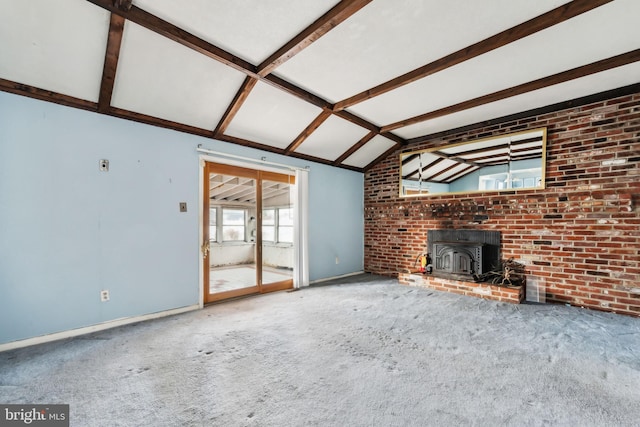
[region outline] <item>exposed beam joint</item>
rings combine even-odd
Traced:
[[[285,150],[285,154],[289,154],[297,149],[318,127],[326,120],[332,115],[331,111],[325,109],[307,126]]]
[[[111,104],[112,97],[116,74],[124,27],[125,20],[122,16],[112,13],[110,19],[110,24],[106,51],[98,103],[98,111],[103,112],[107,111]]]
[[[129,10],[122,10],[115,6],[112,0],[85,0],[89,2],[121,16],[141,26],[159,34],[171,40],[196,51],[208,57],[216,60],[241,72],[257,77],[255,66],[240,58],[166,21],[133,5]]]
[[[211,139],[216,139],[231,143],[281,155],[285,154],[283,149],[227,135],[214,136],[213,131],[179,123],[160,118],[138,113],[124,109],[111,107],[104,114],[114,117],[155,126],[172,130],[200,136]],[[0,91],[10,93],[57,104],[89,111],[97,112],[97,103],[24,84],[0,78]],[[288,156],[331,166],[332,161],[300,153],[292,152]],[[339,165],[340,168],[363,173],[363,169],[347,165]]]
[[[640,60],[640,48],[629,52],[556,74],[496,92],[466,101],[447,107],[387,125],[382,127],[382,132],[386,132],[401,128],[446,115],[455,113],[479,106],[505,99],[544,88],[608,70],[633,63]]]
[[[258,74],[256,66],[180,28],[168,22],[133,5],[129,10],[120,10],[114,0],[85,0],[91,3],[144,27],[171,40],[224,64],[253,78],[261,81],[331,113],[334,106],[327,101],[283,79],[272,74],[263,76]],[[379,128],[371,123],[345,111],[341,117],[367,129],[379,132]],[[354,13],[366,4],[367,0],[353,0],[344,4],[346,13]]]
[[[386,82],[341,101],[335,104],[334,110],[338,111],[398,88],[468,60],[516,41],[535,33],[560,23],[605,4],[609,3],[614,0],[575,0],[532,19],[444,57],[402,75]]]
[[[405,139],[390,132],[380,132],[380,135],[397,143],[398,144],[406,144],[407,141]]]
[[[358,11],[373,0],[343,0],[317,20],[286,44],[257,67],[257,71],[260,76],[265,76],[269,74],[276,68],[287,61]]]
[[[214,135],[218,135],[223,134],[243,104],[258,81],[257,79],[247,76],[230,105],[227,109],[214,131]]]
[[[332,106],[321,98],[306,91],[284,80],[273,75],[263,77],[258,75],[256,66],[168,22],[135,6],[128,11],[123,11],[113,6],[111,0],[85,0],[91,3],[110,11],[169,39],[228,66],[249,76],[260,80],[321,108],[328,108]]]
[[[127,11],[131,9],[132,5],[132,0],[113,0],[113,5],[118,9],[123,11]]]

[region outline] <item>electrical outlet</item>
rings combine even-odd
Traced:
[[[99,170],[105,172],[109,171],[109,160],[105,159],[101,159],[99,162]]]
[[[106,302],[110,300],[109,290],[103,290],[100,292],[100,296],[101,302]]]

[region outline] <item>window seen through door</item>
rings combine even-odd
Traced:
[[[289,207],[285,208],[271,208],[263,210],[262,225],[262,235],[263,241],[281,243],[293,243],[293,209]]]
[[[282,208],[278,210],[278,241],[282,242],[293,243],[293,208]]]
[[[222,235],[223,241],[245,241],[245,210],[241,209],[222,209]]]
[[[212,241],[217,241],[217,209],[215,208],[210,208],[209,225],[209,240]]]
[[[262,224],[262,235],[263,241],[274,242],[276,241],[276,237],[275,232],[276,228],[275,215],[275,209],[263,209]]]

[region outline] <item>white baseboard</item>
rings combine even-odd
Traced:
[[[14,341],[0,345],[0,352],[16,349],[20,348],[49,342],[74,337],[104,330],[142,321],[150,320],[191,311],[198,310],[202,307],[198,304],[193,305],[139,316],[118,319],[90,326],[26,339],[22,340]]]
[[[332,277],[315,280],[310,282],[310,284],[315,284],[324,282],[332,280],[339,279],[356,275],[363,274],[364,274],[364,271],[359,271],[355,272],[349,273],[343,275],[335,276]]]

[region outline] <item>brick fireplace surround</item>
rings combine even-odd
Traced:
[[[636,316],[640,316],[640,91],[636,93],[550,113],[540,114],[439,137],[424,143],[407,145],[390,154],[365,174],[365,271],[399,278],[406,283],[417,256],[425,251],[427,230],[452,228],[494,230],[502,232],[502,256],[526,263],[527,277],[544,287],[547,301]],[[399,155],[401,151],[412,151],[547,126],[546,189],[460,195],[399,198]]]

